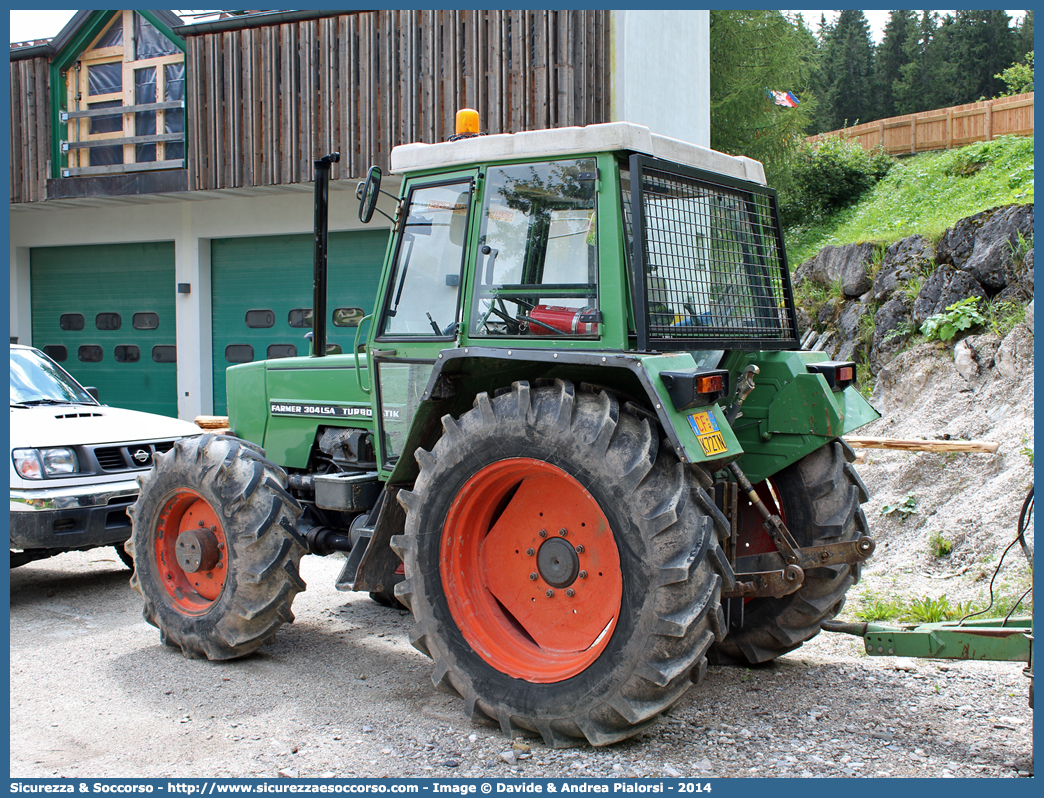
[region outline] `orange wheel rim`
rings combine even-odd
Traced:
[[[221,522],[210,504],[199,493],[183,489],[168,499],[160,513],[154,547],[159,579],[175,608],[187,615],[198,615],[208,610],[221,594],[227,577],[227,541]]]
[[[536,683],[551,683],[574,677],[596,661],[608,644],[620,615],[622,583],[619,554],[612,530],[595,499],[568,473],[543,461],[515,457],[486,466],[469,479],[454,500],[447,515],[440,548],[440,572],[450,612],[468,645],[490,665],[506,675]]]

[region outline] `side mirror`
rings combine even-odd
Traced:
[[[85,387],[85,390],[95,401],[100,403],[99,392],[97,387],[91,386],[89,387]]]
[[[379,196],[382,177],[381,168],[375,165],[369,169],[365,181],[358,184],[356,192],[357,197],[360,201],[359,214],[360,222],[369,223],[374,213]]]

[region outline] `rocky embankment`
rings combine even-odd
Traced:
[[[1034,291],[1034,205],[1011,205],[987,210],[961,220],[945,231],[937,244],[917,234],[884,247],[869,243],[825,247],[816,257],[801,264],[795,271],[794,282],[803,345],[840,360],[857,360],[876,374],[908,346],[927,318],[968,297],[980,297],[980,306],[1011,303],[1003,308],[1010,314],[1015,305],[1031,305]],[[1032,308],[1029,321],[1032,332]]]

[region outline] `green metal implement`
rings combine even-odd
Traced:
[[[874,623],[849,623],[830,621],[822,623],[823,630],[854,635],[864,639],[866,653],[871,656],[908,656],[921,658],[1029,662],[1032,644],[1032,617],[1020,617],[1007,619],[989,619],[896,626]]]

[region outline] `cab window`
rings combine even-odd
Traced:
[[[594,159],[577,159],[494,167],[487,169],[475,279],[476,288],[470,321],[471,336],[597,336],[599,329],[597,286],[596,163]]]
[[[471,188],[471,179],[454,183],[414,188],[410,193],[395,260],[395,269],[388,291],[381,331],[382,336],[435,337],[452,337],[456,330],[458,299]]]

